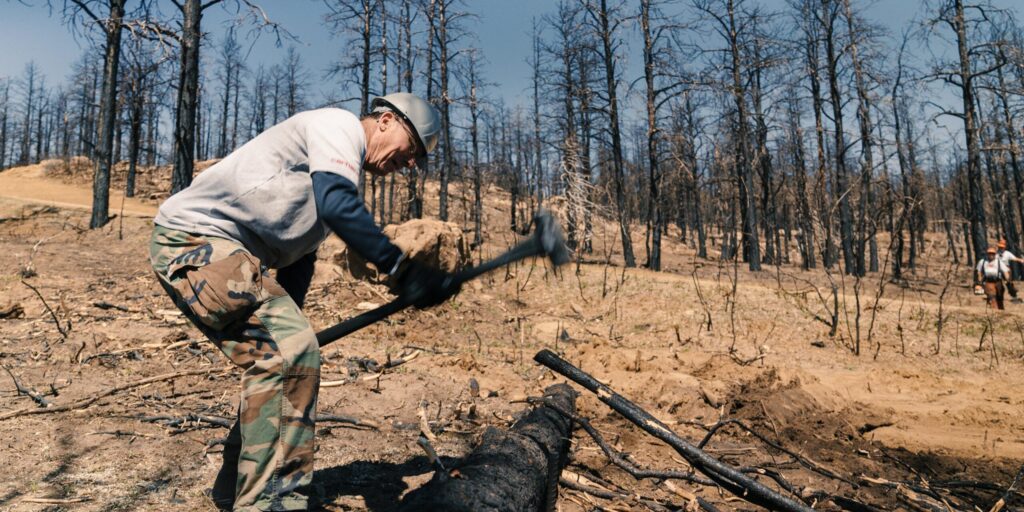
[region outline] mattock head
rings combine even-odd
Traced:
[[[555,267],[568,263],[571,259],[571,254],[565,242],[560,225],[550,211],[542,209],[538,213],[535,218],[536,226],[535,236],[543,255],[547,256]]]

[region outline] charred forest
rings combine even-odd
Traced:
[[[619,249],[624,265],[660,269],[662,238],[671,236],[694,247],[702,258],[736,260],[753,272],[778,265],[825,269],[861,277],[888,262],[890,278],[898,281],[917,268],[927,232],[941,233],[947,259],[969,267],[995,239],[1004,238],[1012,251],[1021,248],[1024,176],[1020,163],[1020,102],[1024,73],[1021,28],[1012,10],[960,1],[923,1],[919,20],[896,33],[863,16],[855,0],[791,1],[774,11],[752,1],[564,1],[536,17],[532,34],[519,42],[532,69],[531,86],[518,98],[500,98],[486,76],[486,57],[473,43],[475,16],[469,4],[450,1],[328,1],[322,25],[348,48],[330,70],[309,69],[296,46],[301,40],[251,2],[183,2],[164,12],[153,2],[67,2],[50,6],[83,41],[83,55],[65,77],[45,77],[33,61],[19,74],[0,78],[0,168],[82,156],[94,166],[93,228],[108,222],[110,175],[122,171],[125,195],[133,196],[135,175],[162,165],[172,165],[171,194],[190,184],[195,162],[221,158],[268,127],[301,110],[335,105],[365,113],[371,97],[399,90],[424,94],[441,109],[444,128],[440,151],[425,165],[399,178],[370,179],[363,187],[370,210],[383,222],[423,217],[422,190],[426,178],[441,183],[438,217],[470,227],[480,243],[480,196],[491,183],[511,193],[509,228],[522,230],[538,207],[553,198],[565,203],[571,245],[591,255],[593,215],[612,217],[620,226]],[[273,37],[288,48],[280,62],[247,63],[247,39]],[[449,219],[450,184],[457,182],[474,191],[462,219]],[[202,25],[203,11],[220,8],[232,13],[235,23],[212,31]],[[629,231],[643,229],[642,247],[634,247]],[[326,93],[312,86],[326,79],[338,83]],[[908,52],[913,46],[933,49],[932,53]]]

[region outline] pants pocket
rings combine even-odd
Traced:
[[[199,267],[185,265],[175,270],[172,276],[172,285],[190,309],[203,324],[211,328],[220,330],[250,315],[266,297],[260,263],[256,257],[242,250],[238,250],[224,258]]]

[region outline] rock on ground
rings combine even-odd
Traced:
[[[384,233],[411,258],[419,262],[449,272],[460,270],[469,264],[471,257],[469,245],[458,225],[454,223],[428,219],[414,219],[401,224],[394,224],[384,227]],[[358,279],[377,280],[380,272],[370,263],[354,252],[346,248],[335,255],[335,260],[338,264],[347,266],[351,274]]]

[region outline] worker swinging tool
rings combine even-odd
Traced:
[[[365,207],[357,186],[362,170],[381,177],[424,160],[437,145],[441,129],[441,117],[431,104],[410,93],[396,93],[373,99],[370,113],[359,117],[343,109],[329,108],[301,112],[266,130],[199,175],[192,185],[161,204],[150,243],[150,258],[159,282],[185,316],[242,370],[239,414],[225,442],[224,460],[210,495],[217,507],[239,511],[301,511],[310,508],[308,490],[313,474],[315,415],[321,363],[319,346],[408,306],[424,308],[440,304],[458,293],[463,282],[491,269],[531,255],[547,255],[557,264],[569,259],[556,223],[547,213],[539,216],[535,236],[492,262],[453,275],[408,259],[383,233]],[[354,251],[391,276],[398,300],[317,335],[301,310],[313,273],[317,248],[333,231]]]

